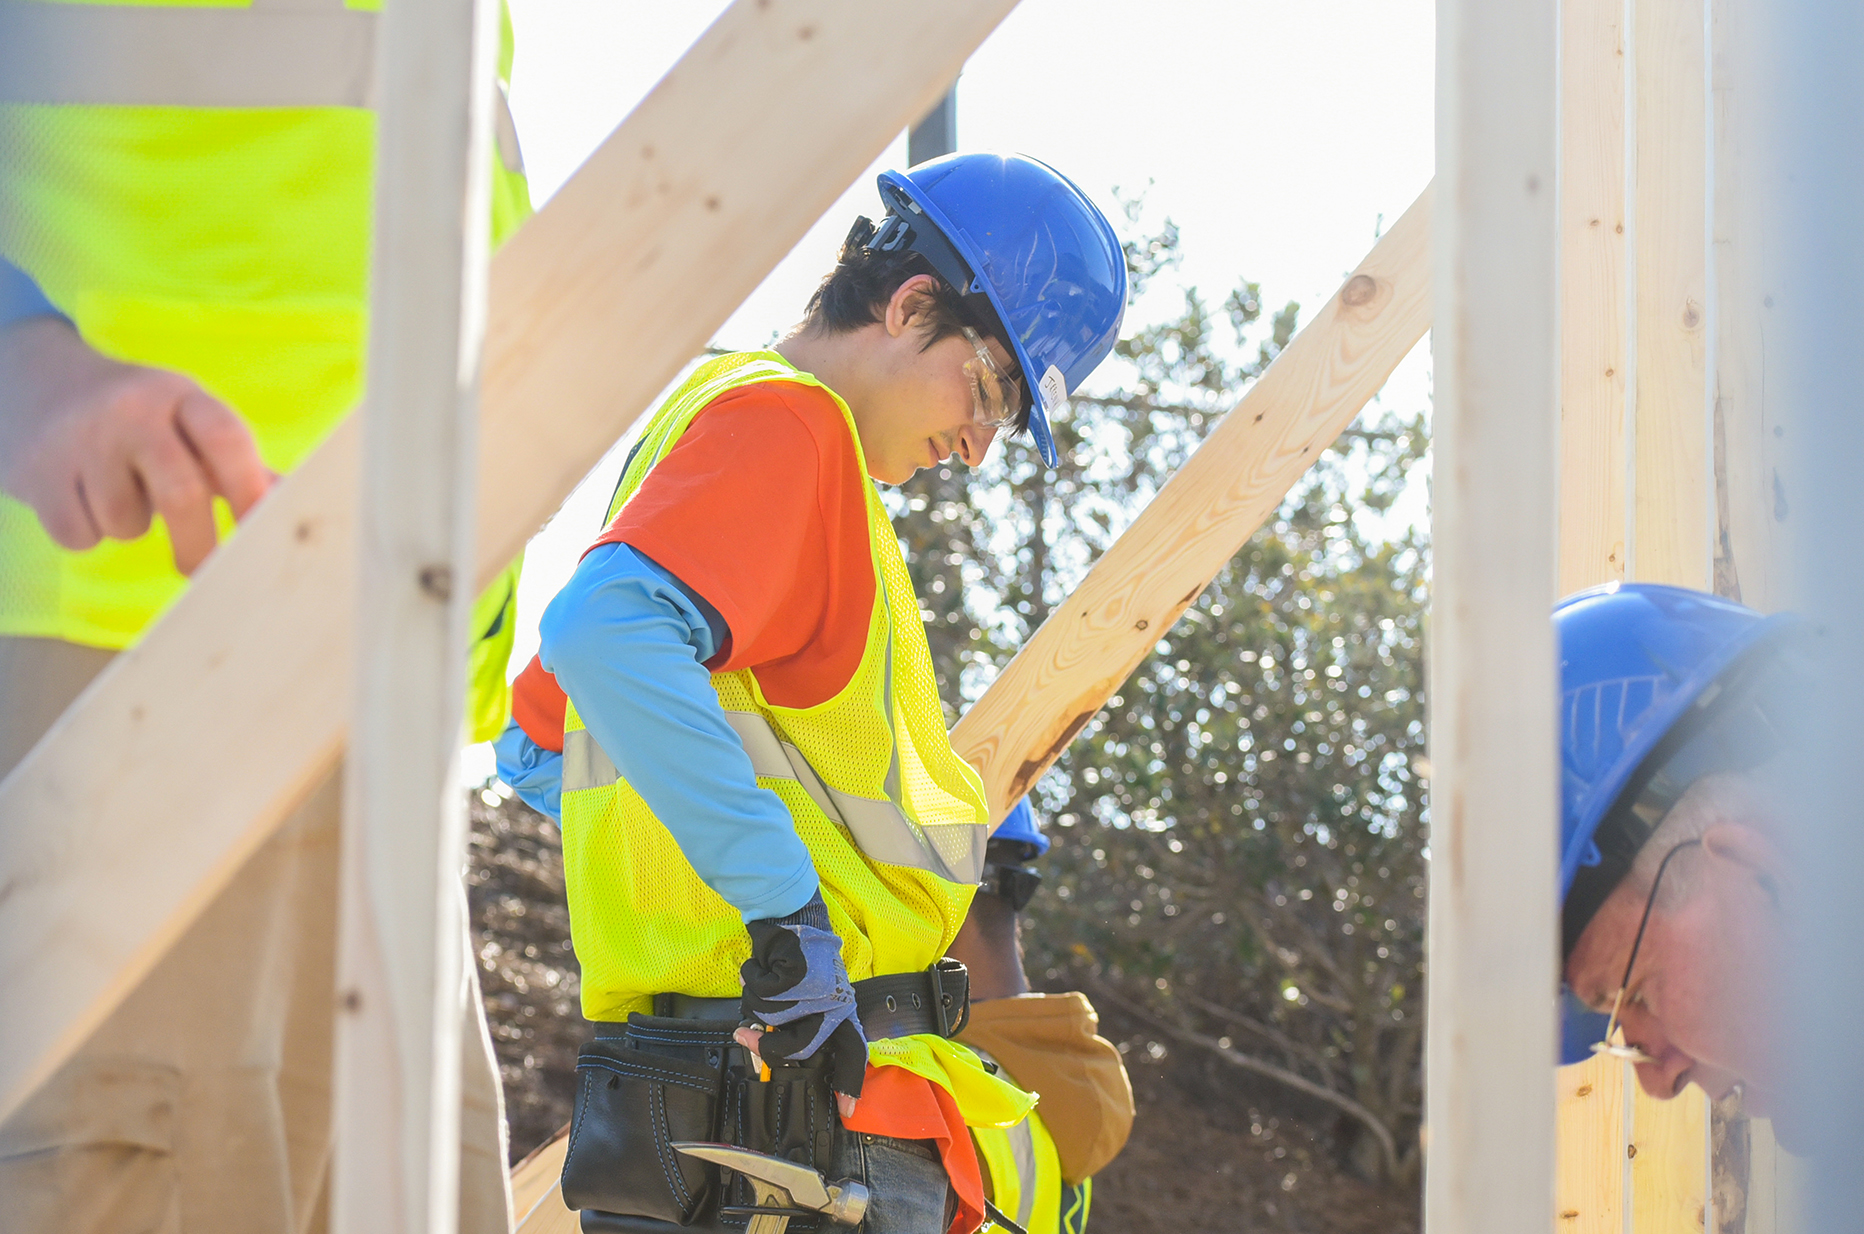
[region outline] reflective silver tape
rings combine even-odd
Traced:
[[[612,785],[620,778],[618,770],[587,729],[580,729],[564,733],[561,788],[564,793]]]
[[[1018,1208],[1015,1218],[1017,1224],[1027,1229],[1032,1215],[1037,1186],[1037,1162],[1030,1119],[1026,1117],[1008,1131],[1008,1138],[1018,1173],[1020,1186]]]
[[[345,9],[339,0],[260,0],[249,8],[85,4],[0,0],[0,103],[249,108],[279,107],[368,107],[372,104],[377,13]]]
[[[797,781],[826,816],[842,824],[864,854],[878,861],[924,870],[948,881],[975,884],[981,879],[987,832],[982,826],[963,829],[970,834],[949,853],[939,851],[894,801],[870,799],[837,790],[823,781],[797,747],[782,740],[764,717],[756,713],[727,710],[726,718],[738,733],[758,777]]]

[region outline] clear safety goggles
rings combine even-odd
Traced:
[[[963,326],[961,332],[976,352],[976,358],[965,362],[962,368],[971,382],[974,399],[974,422],[982,427],[998,430],[1013,426],[1021,405],[1021,385],[1005,374],[995,361],[978,332],[969,326]]]

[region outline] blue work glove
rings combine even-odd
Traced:
[[[766,1063],[801,1062],[825,1047],[830,1051],[831,1087],[850,1098],[860,1095],[867,1062],[867,1046],[857,1012],[855,995],[842,963],[842,940],[831,930],[826,907],[819,890],[803,908],[785,917],[748,921],[753,953],[740,969],[744,984],[741,1007],[745,1020],[770,1029],[757,1038],[759,1052]]]

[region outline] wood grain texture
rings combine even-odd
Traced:
[[[567,1151],[569,1128],[565,1128],[511,1169],[511,1184],[516,1234],[577,1234],[580,1228],[578,1212],[567,1209],[562,1200],[559,1184],[563,1164]]]
[[[452,583],[471,576],[479,361],[485,320],[494,84],[499,13],[496,0],[396,0],[382,16],[366,394],[358,516],[353,694],[340,856],[330,1227],[355,1234],[509,1234],[504,1170],[462,1155],[462,974],[471,961],[458,873],[465,863],[465,821],[458,767],[471,592]],[[461,1209],[462,1170],[475,1166],[496,1199],[492,1212]]]
[[[983,774],[995,823],[1029,790],[1225,564],[1264,522],[1326,447],[1347,427],[1429,328],[1429,248],[1431,191],[1427,188],[1315,316],[1041,627],[952,731],[953,746]]]
[[[805,230],[894,137],[938,96],[1014,0],[968,0],[931,6],[900,0],[741,0],[722,16],[561,192],[494,259],[482,383],[476,580],[487,582]],[[107,669],[0,787],[0,1040],[1,1120],[114,1008],[293,805],[340,758],[348,722],[358,444],[351,420],[266,499],[141,644]]]
[[[1711,545],[1714,515],[1707,394],[1706,88],[1704,0],[1634,0],[1635,149],[1634,230],[1636,356],[1635,361],[1633,519],[1630,578],[1702,589],[1711,587]]]
[[[1766,612],[1794,607],[1791,534],[1793,498],[1789,461],[1793,427],[1788,409],[1768,396],[1766,373],[1775,287],[1773,239],[1761,221],[1760,192],[1768,172],[1762,157],[1764,113],[1755,83],[1754,46],[1764,35],[1766,12],[1753,0],[1711,0],[1710,155],[1711,312],[1716,516],[1715,591]]]
[[[1711,1195],[1709,1177],[1709,1103],[1702,1090],[1692,1085],[1672,1100],[1655,1100],[1634,1085],[1626,1151],[1630,1161],[1630,1229],[1639,1234],[1704,1234]]]
[[[1555,1234],[1624,1234],[1625,1143],[1624,1122],[1628,1068],[1624,1061],[1598,1056],[1557,1070],[1556,1123]]]
[[[1629,529],[1626,513],[1627,449],[1625,416],[1628,363],[1625,209],[1625,95],[1624,0],[1568,0],[1562,6],[1561,123],[1561,413],[1559,519],[1559,594],[1625,577]]]

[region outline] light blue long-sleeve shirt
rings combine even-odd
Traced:
[[[17,321],[40,316],[65,317],[45,295],[33,279],[23,271],[4,258],[0,258],[0,329]]]
[[[540,660],[572,699],[592,737],[672,835],[701,879],[749,920],[786,916],[802,908],[818,890],[817,872],[782,800],[759,785],[740,739],[725,719],[705,666],[729,635],[714,609],[669,572],[627,544],[607,544],[590,551],[542,616]],[[539,747],[513,722],[494,744],[499,774],[527,804],[555,818],[561,817],[561,755]]]

